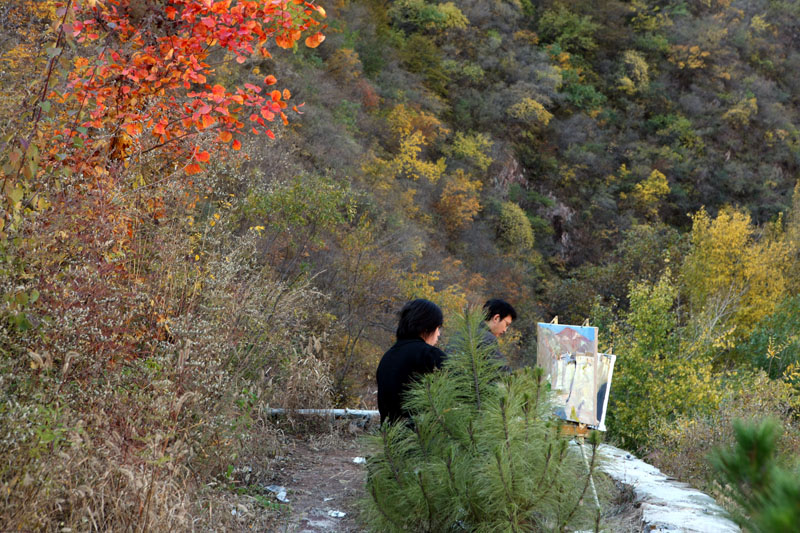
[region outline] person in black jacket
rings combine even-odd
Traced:
[[[441,367],[446,355],[435,346],[438,341],[443,321],[443,315],[441,309],[431,301],[423,299],[416,299],[405,304],[401,310],[395,343],[383,356],[378,366],[376,374],[378,390],[377,394],[381,423],[385,420],[395,421],[410,418],[409,414],[403,407],[404,395],[409,385],[419,376]]]

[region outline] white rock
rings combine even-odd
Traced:
[[[608,445],[600,445],[599,453],[605,459],[600,468],[615,480],[632,487],[636,501],[641,503],[642,515],[642,531],[670,533],[676,532],[697,533],[733,533],[740,532],[740,528],[727,517],[727,513],[710,496],[668,477],[653,466],[642,461],[627,452]]]
[[[287,490],[284,486],[271,485],[264,488],[267,490],[275,494],[278,501],[282,503],[290,503],[287,497]]]

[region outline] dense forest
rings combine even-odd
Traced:
[[[644,455],[668,473],[718,495],[705,453],[734,439],[733,420],[774,418],[782,429],[776,456],[781,468],[797,468],[800,440],[800,4],[789,0],[452,0],[334,0],[330,3],[248,0],[6,0],[0,8],[0,78],[5,95],[0,104],[0,329],[0,512],[15,528],[52,530],[59,524],[103,530],[141,522],[159,530],[228,521],[205,486],[260,450],[279,454],[281,431],[262,415],[271,406],[375,408],[374,374],[380,357],[393,341],[398,309],[412,297],[430,298],[445,310],[444,342],[457,314],[494,296],[510,301],[520,314],[501,343],[516,368],[536,365],[536,323],[558,317],[561,323],[590,323],[600,328],[601,349],[617,353],[606,440]]]

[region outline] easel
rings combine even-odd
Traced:
[[[586,455],[584,449],[584,442],[586,437],[592,429],[585,424],[576,422],[567,421],[563,421],[559,430],[560,436],[573,437],[580,449],[583,460],[589,475],[589,480],[592,491],[594,502],[598,510],[602,510],[600,504],[596,488]],[[558,317],[556,314],[550,322],[550,324],[559,325]],[[590,327],[589,320],[587,317],[582,324],[583,327]]]
[[[566,421],[561,424],[560,431],[560,435],[565,436],[572,436],[580,449],[583,460],[586,467],[593,496],[594,502],[598,510],[602,510],[599,500],[596,488],[586,455],[584,449],[584,442],[586,437],[592,429],[585,424]]]

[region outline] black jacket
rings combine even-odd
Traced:
[[[421,338],[398,340],[384,355],[379,363],[376,375],[378,390],[378,407],[382,422],[388,417],[391,421],[409,417],[409,413],[402,407],[403,395],[416,376],[431,372],[435,369],[440,368],[446,356],[441,350],[424,342]]]
[[[501,365],[500,367],[501,371],[508,373],[512,373],[512,369],[508,364],[507,360],[500,350],[497,337],[484,325],[483,330],[481,346],[490,347],[490,355]]]

